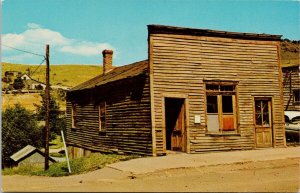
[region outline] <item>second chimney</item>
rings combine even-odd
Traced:
[[[103,53],[103,74],[105,74],[112,70],[112,61],[113,51],[111,50],[105,50],[107,49],[103,50],[102,55]]]

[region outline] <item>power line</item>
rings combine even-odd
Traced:
[[[25,50],[20,49],[6,45],[2,44],[4,47],[7,47],[18,51],[26,53],[31,54],[38,56],[44,57],[45,59],[45,56],[40,54],[35,53]]]
[[[44,62],[46,59],[45,57],[41,62],[36,68],[30,75],[32,78],[33,75],[39,68]]]

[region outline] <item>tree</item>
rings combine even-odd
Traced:
[[[34,146],[38,148],[42,146],[43,142],[42,129],[38,127],[37,122],[35,116],[31,111],[27,110],[19,104],[17,104],[13,107],[10,107],[3,111],[2,116],[2,163],[5,165],[10,163],[10,156],[21,149],[28,145]]]
[[[49,120],[50,134],[51,134],[50,138],[53,139],[55,138],[55,134],[60,136],[60,132],[61,130],[65,131],[66,130],[66,126],[65,115],[60,109],[59,105],[55,98],[52,96],[50,97],[49,110]],[[42,105],[35,105],[36,107],[36,113],[38,121],[45,120],[46,108],[46,98],[44,93],[41,94],[42,98]]]
[[[12,81],[11,77],[7,76],[6,76],[2,78],[2,81],[6,83],[11,83]]]
[[[23,79],[22,81],[21,77],[19,77],[15,79],[13,85],[14,89],[18,89],[17,90],[24,88],[25,85],[24,84]]]

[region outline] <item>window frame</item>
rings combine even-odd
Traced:
[[[77,109],[77,105],[76,103],[72,103],[71,106],[71,126],[72,128],[76,128],[78,127],[77,123],[78,125],[78,120]]]
[[[239,133],[238,124],[237,125],[238,120],[237,111],[238,111],[237,100],[237,96],[238,82],[228,81],[225,82],[221,81],[206,81],[204,82],[205,92],[205,103],[206,125],[206,134],[226,135],[227,134],[237,134]],[[209,96],[217,96],[217,106],[218,112],[216,113],[208,113],[207,102],[207,97]],[[217,132],[217,130],[209,130],[208,125],[208,114],[215,115],[213,114],[218,115],[218,124],[219,128]],[[223,112],[223,96],[231,96],[232,102],[232,113]],[[229,130],[223,129],[223,118],[227,116],[225,115],[232,115],[233,119],[233,130]],[[212,88],[215,87],[215,89],[209,89]],[[227,90],[224,88],[228,88]]]
[[[98,106],[98,131],[101,132],[105,132],[106,130],[106,105],[107,107],[106,102],[100,102]],[[100,113],[103,112],[105,113]],[[104,118],[104,122],[103,120]]]
[[[300,104],[300,89],[296,89],[294,90],[293,91],[293,104]],[[298,100],[295,99],[299,98],[298,99]],[[297,94],[298,92],[298,96]]]

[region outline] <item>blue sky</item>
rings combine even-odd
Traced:
[[[279,34],[286,38],[294,40],[300,40],[299,1],[232,1],[180,0],[2,0],[2,61],[16,63],[37,64],[43,61],[40,57],[15,51],[3,45],[10,46],[40,54],[44,54],[45,44],[50,43],[50,60],[52,64],[102,64],[102,56],[101,51],[106,48],[114,50],[114,65],[122,65],[146,59],[147,55],[147,24],[171,25],[176,26],[230,31],[275,34]]]

